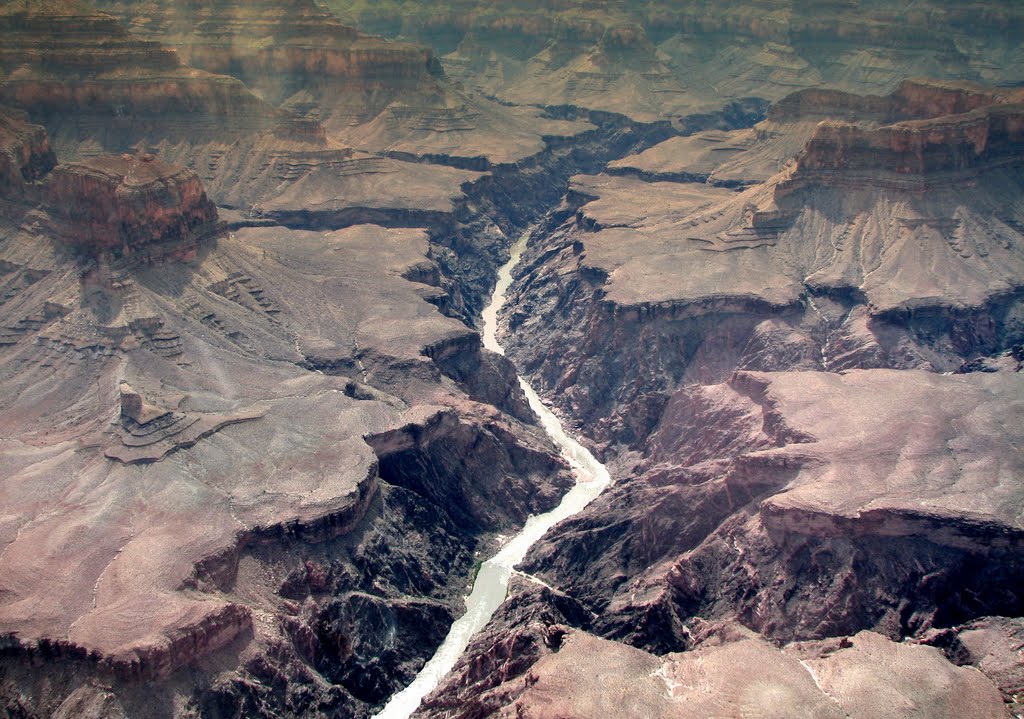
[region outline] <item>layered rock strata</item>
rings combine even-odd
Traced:
[[[67,230],[60,239],[84,256],[95,257],[108,252],[119,258],[146,251],[153,245],[184,242],[213,231],[217,220],[217,211],[196,174],[184,168],[169,165],[150,155],[97,156],[85,162],[59,165],[50,176],[48,184],[49,204]]]
[[[215,75],[183,66],[174,51],[155,42],[136,39],[111,16],[99,13],[83,2],[7,2],[0,12],[0,64],[5,76],[0,86],[0,102],[23,108],[55,130],[96,139],[109,148],[113,135],[141,137],[154,126],[178,123],[176,130],[190,134],[271,128],[287,117],[250,93],[239,80],[223,75]]]
[[[83,4],[41,2],[10,5],[0,21],[5,27],[0,65],[6,73],[0,92],[3,100],[29,111],[34,120],[45,125],[63,160],[82,162],[105,152],[158,155],[161,159],[195,169],[217,203],[249,215],[299,180],[337,196],[353,195],[351,215],[369,205],[355,188],[356,183],[370,184],[377,196],[393,194],[381,191],[381,173],[404,173],[417,191],[412,198],[396,197],[386,208],[401,211],[431,209],[458,190],[442,170],[428,180],[422,170],[406,168],[365,153],[355,153],[349,145],[327,134],[321,123],[278,108],[253,94],[239,79],[184,66],[173,47],[136,37],[115,19]],[[433,185],[448,185],[443,191],[432,191]],[[52,48],[46,55],[37,50],[42,47]],[[286,207],[298,211],[294,200]]]
[[[1001,122],[992,112],[1014,114],[1006,108],[991,112],[983,109],[998,105],[1019,103],[1022,95],[1014,89],[1000,89],[960,82],[939,82],[916,79],[902,82],[892,93],[884,96],[855,94],[836,90],[816,88],[798,91],[771,105],[764,120],[754,127],[725,132],[718,130],[698,132],[686,137],[674,137],[634,157],[628,157],[609,164],[610,174],[638,176],[649,181],[707,182],[730,187],[764,182],[779,172],[816,137],[815,147],[808,147],[809,154],[818,155],[831,143],[824,138],[828,130],[817,130],[821,121],[832,122],[832,132],[863,133],[856,142],[862,143],[880,127],[904,122],[959,115],[976,111],[980,116],[951,123],[936,120],[929,129],[916,127],[918,143],[930,135],[933,146],[950,140],[951,146],[964,147],[964,138],[944,135],[970,132],[968,125],[976,126],[975,133],[988,134],[980,125]],[[894,158],[864,157],[859,160],[867,172],[893,166]],[[850,148],[855,141],[833,140],[832,162],[842,164],[849,160],[836,154]],[[912,175],[933,172],[936,168],[910,163],[902,174]],[[910,130],[904,129],[902,143],[908,143]],[[876,142],[893,144],[892,138]]]
[[[432,652],[457,610],[459,591],[486,536],[551,506],[570,479],[509,383],[509,372],[495,359],[488,370],[459,356],[480,353],[475,332],[438,312],[441,290],[426,231],[364,225],[326,233],[265,226],[224,235],[196,174],[148,156],[105,156],[57,167],[45,179],[44,201],[0,247],[6,328],[0,341],[5,512],[0,522],[0,625],[5,655],[1,691],[9,710],[48,717],[93,704],[109,714],[144,715],[157,703],[207,715],[258,705],[266,717],[313,708],[360,714],[388,698]],[[470,524],[453,511],[459,506],[477,506]],[[474,398],[493,398],[525,421]],[[272,693],[265,690],[268,673],[276,677]]]
[[[643,127],[609,114],[501,107],[453,87],[426,50],[359,35],[308,2],[246,12],[237,5],[112,5],[146,40],[73,2],[20,2],[7,5],[3,96],[52,129],[67,165],[52,174],[48,204],[0,231],[0,371],[5,510],[0,519],[0,632],[4,654],[0,694],[12,715],[150,715],[156,704],[179,716],[367,716],[411,676],[440,641],[488,537],[553,504],[569,479],[527,411],[508,362],[481,350],[471,323],[507,243],[576,167],[593,173],[612,154],[698,125],[721,129],[654,152],[668,162],[635,179],[580,178],[535,240],[509,322],[524,335],[513,351],[565,408],[586,423],[624,479],[613,494],[537,548],[511,602],[427,712],[616,715],[615,693],[635,689],[634,713],[755,711],[772,701],[796,711],[871,713],[865,698],[884,695],[887,707],[990,714],[1020,693],[1014,653],[1020,604],[1019,438],[1000,428],[1019,414],[1019,131],[1014,91],[911,83],[887,98],[808,90],[776,105],[767,124],[746,135],[721,134],[763,105],[741,101],[718,113],[723,97],[778,96],[828,75],[848,89],[888,84],[920,68],[1015,82],[1017,14],[1005,7],[984,14],[985,48],[972,32],[916,37],[892,50],[902,32],[885,9],[832,7],[796,14],[784,3],[699,9],[560,6],[528,13],[470,13],[471,3],[429,8],[453,74],[518,63],[475,84],[503,96],[602,108],[658,121]],[[48,170],[44,146],[24,134],[33,161],[18,168],[29,196]],[[232,79],[181,66],[168,47],[251,81],[263,98]],[[873,366],[965,371],[957,376],[877,370],[836,375],[819,372]],[[237,232],[218,236],[196,176]],[[680,183],[706,174],[726,186],[769,180],[741,193]],[[963,18],[970,4],[925,8],[914,19]],[[181,163],[142,183],[148,153]],[[687,174],[673,154],[693,151],[703,169]],[[93,183],[109,224],[75,183]],[[609,667],[592,683],[577,665]],[[48,64],[44,41],[69,69]],[[823,36],[853,39],[821,50]],[[723,142],[731,171],[710,148]],[[111,149],[134,155],[90,160]]]
[[[435,46],[449,75],[512,102],[574,105],[627,114],[637,119],[668,118],[719,106],[722,101],[752,96],[776,100],[800,89],[826,85],[853,92],[885,92],[907,77],[923,76],[1011,84],[1020,81],[1020,48],[1016,39],[1023,22],[1019,8],[978,2],[870,4],[827,3],[810,8],[790,1],[699,3],[681,8],[678,3],[602,4],[570,2],[548,7],[463,0],[441,3],[364,3],[351,0],[333,0],[328,4],[345,20],[373,32],[414,38]]]
[[[226,0],[210,4],[104,2],[102,6],[128,23],[134,32],[177,49],[186,63],[211,72],[230,74],[241,79],[275,105],[324,124],[332,135],[363,150],[384,151],[398,157],[457,158],[469,169],[483,169],[493,163],[515,162],[543,150],[545,136],[570,136],[587,129],[587,125],[551,119],[530,108],[513,108],[464,92],[447,79],[430,48],[368,35],[342,24],[333,14],[308,0],[240,4]]]
[[[324,119],[334,111],[341,111],[342,100],[351,107],[344,120],[370,120],[398,95],[417,91],[438,92],[437,80],[443,73],[429,48],[369,36],[341,23],[334,15],[309,0],[281,3],[269,1],[241,4],[221,0],[214,3],[101,3],[102,8],[127,21],[133,32],[176,48],[184,63],[210,72],[238,77],[275,105],[301,103],[301,93],[317,102],[329,93],[335,96],[339,106],[323,108]]]
[[[1016,222],[1022,191],[1016,91],[910,82],[888,97],[858,98],[838,93],[802,93],[770,110],[765,124],[730,148],[726,162],[698,154],[712,180],[658,172],[654,153],[618,164],[638,168],[651,160],[653,175],[577,177],[562,207],[532,237],[505,313],[508,351],[609,459],[619,479],[608,492],[536,545],[520,569],[545,589],[522,584],[516,599],[472,647],[454,677],[425,703],[422,716],[691,715],[743,716],[772,707],[782,714],[897,716],[909,706],[924,716],[946,716],[961,695],[974,697],[971,712],[1003,717],[1016,700],[1014,625],[1022,610],[1021,461],[1010,418],[1020,412],[1021,236]],[[737,191],[713,184],[717,167],[763,171],[786,142],[795,150],[767,180]],[[927,688],[915,672],[927,666],[949,678]],[[976,641],[974,652],[955,639],[962,633]],[[637,705],[620,708],[627,686]],[[783,138],[788,127],[803,139]]]
[[[786,170],[739,193],[708,185],[601,176],[575,179],[569,198],[578,210],[558,227],[546,229],[545,242],[527,254],[519,292],[520,309],[508,316],[513,355],[575,415],[594,424],[599,438],[614,413],[628,414],[633,401],[640,424],[654,395],[689,381],[720,383],[737,367],[770,370],[891,366],[954,370],[971,357],[1008,349],[1021,339],[1019,298],[1024,268],[1020,254],[1021,152],[1018,106],[1006,96],[914,85],[896,94],[895,105],[962,109],[965,95],[997,101],[962,114],[869,127],[832,121],[817,125],[808,143]],[[549,321],[565,336],[578,336],[572,360],[563,353],[525,349],[551,335]],[[756,165],[761,157],[756,143],[731,161],[742,167],[746,152]],[[913,106],[906,96],[928,97]],[[599,363],[612,369],[596,374]]]

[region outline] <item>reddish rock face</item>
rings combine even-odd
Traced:
[[[53,173],[49,188],[49,198],[54,212],[68,221],[69,232],[61,238],[68,244],[93,254],[103,251],[129,254],[150,244],[191,238],[205,229],[211,229],[217,218],[216,208],[208,198],[197,175],[190,170],[161,162],[148,155],[99,156],[84,162],[58,166]]]
[[[1007,161],[1018,161],[1024,146],[1024,104],[1001,104],[978,108],[964,113],[901,122],[876,128],[842,122],[826,122],[819,125],[798,162],[798,171],[833,170],[845,173],[894,173],[898,175],[926,175],[977,169]]]
[[[862,122],[890,123],[908,120],[919,120],[966,113],[992,105],[1019,100],[1020,93],[963,82],[941,82],[925,80],[906,80],[889,95],[862,95],[829,88],[812,88],[795,92],[781,99],[773,105],[767,114],[767,119],[776,122],[797,121],[815,117]]]
[[[28,185],[38,180],[56,165],[56,158],[50,147],[46,132],[41,126],[30,124],[24,114],[18,111],[0,108],[0,195],[13,199],[23,197],[29,193]]]

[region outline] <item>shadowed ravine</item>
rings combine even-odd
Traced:
[[[422,698],[432,691],[453,667],[475,633],[484,627],[505,597],[514,566],[522,560],[529,548],[557,523],[576,514],[600,494],[610,481],[608,471],[592,454],[566,433],[557,417],[545,407],[534,390],[520,377],[520,383],[532,409],[537,413],[544,428],[573,468],[577,483],[564,497],[560,504],[549,512],[531,517],[520,532],[506,542],[497,554],[482,564],[466,603],[466,612],[452,626],[444,642],[409,686],[393,697],[376,719],[398,719],[410,716],[417,708]],[[484,323],[483,342],[485,348],[503,355],[504,351],[496,339],[498,314],[505,300],[505,294],[512,280],[511,271],[518,262],[526,244],[528,233],[522,236],[511,249],[511,259],[499,270],[497,283],[490,304],[483,312]]]

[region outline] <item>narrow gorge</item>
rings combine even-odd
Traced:
[[[481,564],[473,579],[472,590],[467,596],[465,613],[453,623],[445,640],[410,685],[394,696],[382,712],[375,716],[379,719],[406,719],[417,709],[423,697],[436,688],[441,681],[453,668],[475,634],[484,628],[496,610],[506,598],[510,581],[518,565],[532,546],[554,526],[578,513],[607,487],[611,479],[607,470],[592,454],[566,433],[559,420],[543,403],[528,383],[519,378],[519,383],[530,407],[573,471],[576,483],[562,498],[558,505],[550,511],[529,517],[520,531],[512,537],[501,537],[500,551]],[[520,260],[528,237],[527,232],[511,248],[509,261],[499,269],[497,282],[489,304],[483,312],[483,344],[486,349],[503,356],[504,351],[497,339],[498,315],[505,301],[505,294],[511,283],[513,270]],[[538,581],[526,575],[516,574],[530,581]]]
[[[0,0],[0,714],[18,719],[245,719],[742,717],[1019,717],[1024,715],[1024,453],[1019,419],[1024,411],[1024,8],[989,0],[797,3],[792,0],[606,2],[275,0],[172,3],[166,0]]]

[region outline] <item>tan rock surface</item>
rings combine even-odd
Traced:
[[[875,314],[931,306],[980,307],[996,296],[1015,291],[1024,275],[1024,257],[1018,256],[1019,172],[1022,143],[1018,105],[1001,101],[960,114],[864,129],[854,123],[828,122],[815,126],[806,147],[791,168],[738,194],[701,186],[622,179],[575,179],[574,192],[595,199],[581,207],[579,238],[584,247],[584,266],[607,275],[607,298],[621,306],[730,296],[756,298],[776,306],[794,302],[803,284],[824,291],[860,291]],[[732,160],[736,165],[758,165],[761,155],[757,141]],[[775,125],[773,132],[793,132],[798,139],[807,136],[808,124]],[[919,86],[907,85],[894,98],[918,111],[906,98]],[[962,96],[954,89],[932,94],[953,101]],[[762,145],[778,147],[780,142],[766,137]],[[979,93],[980,103],[992,99]]]
[[[868,718],[899,717],[1006,717],[1002,700],[992,684],[975,669],[953,667],[938,650],[928,647],[900,645],[871,632],[860,632],[847,646],[818,657],[778,648],[758,638],[735,638],[722,644],[703,646],[690,652],[661,657],[573,630],[558,650],[541,658],[531,669],[522,695],[499,716],[584,718],[598,716],[694,719],[710,716],[741,719],[749,716],[838,718],[852,716]]]
[[[636,175],[653,180],[708,181],[722,165],[751,147],[757,141],[757,132],[752,129],[731,131],[711,130],[684,137],[673,137],[639,154],[614,161],[608,165],[608,172],[612,174]],[[724,176],[715,180],[735,180],[741,182],[748,179]]]
[[[428,303],[444,291],[405,278],[431,276],[426,231],[363,225],[336,232],[291,231],[281,228],[246,228],[233,235],[202,239],[188,262],[175,255],[129,262],[105,243],[78,246],[84,273],[57,236],[48,235],[46,208],[2,247],[8,300],[2,308],[8,323],[22,316],[37,318],[5,342],[0,413],[3,496],[0,633],[28,652],[47,645],[87,654],[122,678],[159,678],[251,631],[253,608],[225,592],[234,586],[240,553],[263,537],[283,532],[317,542],[352,530],[379,492],[379,458],[362,437],[419,422],[446,410],[457,420],[442,432],[487,433],[483,420],[459,422],[486,411],[470,402],[429,357],[478,341],[474,332]],[[110,192],[113,228],[133,227],[139,212],[151,210],[174,226],[194,210],[185,193],[146,194],[151,183],[199,183],[194,174],[149,159],[92,159],[84,168],[129,168]],[[70,207],[102,207],[103,191],[60,195],[66,183],[52,182],[52,195]],[[548,449],[522,434],[537,462]],[[502,429],[508,439],[525,431],[515,422]],[[485,521],[509,521],[490,508]],[[132,192],[142,192],[149,204],[132,203]],[[501,423],[495,409],[486,427]],[[501,479],[487,491],[501,491]]]
[[[480,176],[451,168],[398,162],[354,149],[313,119],[303,119],[254,95],[238,79],[185,66],[170,46],[134,37],[119,22],[83,4],[71,6],[43,2],[19,9],[12,5],[0,21],[7,23],[0,60],[9,73],[0,87],[0,95],[46,124],[63,161],[87,162],[100,151],[153,153],[162,160],[193,168],[216,203],[239,211],[247,219],[270,211],[287,223],[334,227],[375,221],[408,226],[430,222],[451,211],[453,198],[461,197],[461,185]],[[285,13],[274,22],[293,32],[319,23],[321,34],[292,48],[301,57],[330,49],[330,42],[340,42],[361,59],[343,70],[348,82],[370,86],[353,97],[326,87],[320,90],[339,108],[353,108],[372,118],[381,112],[376,84],[392,82],[391,96],[407,96],[403,83],[420,82],[402,70],[402,62],[414,65],[424,82],[439,83],[428,70],[429,50],[360,36],[329,19],[330,15],[300,3],[306,13]],[[230,48],[262,53],[264,25],[254,29],[241,17],[237,42],[223,46],[223,35],[203,36],[227,54],[220,65],[230,66]],[[511,137],[525,132],[528,138],[516,146],[515,159],[543,148],[540,133],[553,128],[524,119],[517,130],[502,124],[498,135]],[[287,65],[278,71],[288,78],[296,58],[264,59]],[[59,54],[45,60],[34,49],[49,43]],[[297,40],[289,34],[273,52],[285,53]],[[488,135],[481,146],[502,147],[495,135]],[[372,149],[383,150],[396,138],[389,135]],[[197,25],[181,19],[190,29],[209,27],[210,17]],[[490,112],[497,117],[514,116],[495,105]],[[73,71],[51,72],[56,63]],[[348,119],[337,125],[348,129]]]
[[[1024,473],[1015,426],[1006,420],[1022,410],[1021,378],[1015,372],[943,377],[925,373],[876,370],[868,372],[746,375],[736,379],[742,388],[749,380],[752,389],[763,381],[765,394],[757,398],[780,413],[792,434],[819,439],[758,454],[769,464],[788,465],[783,456],[793,457],[802,468],[783,492],[762,503],[763,513],[808,513],[799,521],[786,523],[787,529],[815,533],[828,532],[829,520],[815,521],[816,513],[863,522],[868,531],[897,535],[930,529],[951,543],[958,542],[956,521],[994,523],[1015,531],[1024,528],[1024,513],[1018,493],[1018,478]],[[912,529],[915,520],[923,523],[920,530]],[[925,411],[908,412],[908,408],[929,408]],[[944,530],[942,519],[951,520]]]
[[[199,118],[220,116],[220,131],[272,127],[287,117],[250,93],[239,80],[183,66],[172,50],[157,43],[138,40],[110,16],[100,13],[86,3],[34,0],[30,2],[6,2],[0,9],[0,65],[5,75],[0,85],[1,101],[43,116],[53,113],[97,114],[112,119],[124,135],[154,123],[154,116],[165,115]]]

